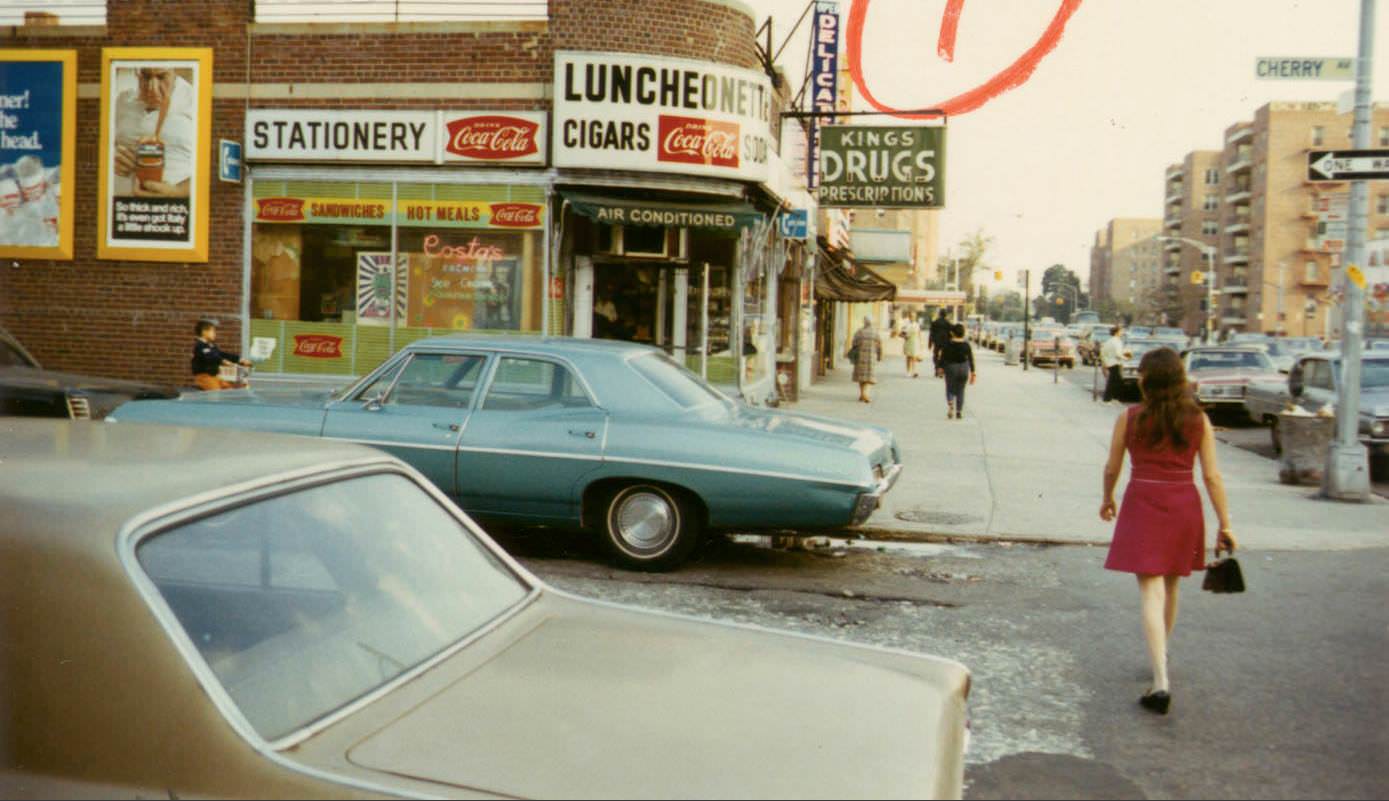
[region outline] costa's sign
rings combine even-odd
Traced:
[[[294,336],[294,344],[293,355],[312,358],[334,359],[343,357],[342,348],[342,337],[337,336],[314,334],[300,334]]]
[[[511,227],[530,228],[538,226],[541,221],[541,206],[535,204],[519,203],[493,203],[490,207],[492,225],[502,227]]]
[[[663,162],[712,165],[737,169],[739,163],[739,126],[735,123],[729,123],[693,118],[662,115],[659,122],[660,144],[658,159]]]
[[[297,222],[306,220],[304,210],[305,200],[296,198],[265,198],[256,200],[257,206],[256,217],[258,221],[271,222]]]
[[[708,62],[613,53],[562,51],[556,52],[554,88],[555,162],[556,167],[614,169],[713,176],[753,182],[766,182],[773,145],[770,128],[773,94],[766,74]]]
[[[245,161],[385,163],[502,163],[544,166],[546,159],[546,115],[542,112],[499,112],[422,110],[260,109],[251,109],[246,114]]]
[[[480,115],[453,119],[446,122],[445,158],[453,157],[468,161],[511,161],[524,160],[540,153],[540,121],[505,115]]]

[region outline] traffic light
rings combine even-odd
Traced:
[[[1065,301],[1062,297],[1058,297],[1053,301],[1057,306],[1064,305]]]
[[[1001,282],[1003,279],[1003,272],[1000,270],[995,270],[994,273],[994,280],[997,282]]]

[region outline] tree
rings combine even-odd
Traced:
[[[1037,318],[1050,316],[1065,324],[1069,323],[1077,308],[1087,306],[1089,296],[1080,289],[1080,277],[1062,264],[1055,264],[1045,270],[1041,282],[1041,294],[1037,301]]]
[[[985,262],[987,252],[994,242],[994,238],[985,234],[981,227],[957,243],[962,254],[956,259],[959,272],[959,289],[965,291],[967,296],[973,295],[974,275],[976,271],[992,270]],[[955,268],[946,267],[942,272],[943,278],[945,273]]]
[[[987,305],[988,315],[991,320],[1006,322],[1020,322],[1023,318],[1023,298],[1020,292],[1013,291],[1005,291],[989,298]]]

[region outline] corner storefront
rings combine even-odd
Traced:
[[[458,332],[521,333],[545,330],[549,180],[545,169],[545,116],[535,113],[255,109],[247,119],[248,175],[244,327],[253,348],[271,354],[261,371],[270,376],[326,376],[341,378],[364,374],[401,347],[423,337]]]

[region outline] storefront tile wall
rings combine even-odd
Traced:
[[[131,378],[187,383],[192,324],[202,315],[220,318],[223,342],[240,342],[243,292],[244,186],[216,181],[215,152],[210,154],[211,212],[209,261],[204,265],[105,261],[96,259],[96,233],[100,66],[102,47],[211,47],[214,52],[214,110],[212,141],[243,138],[246,84],[411,83],[409,94],[371,98],[254,100],[254,107],[524,109],[549,107],[530,92],[475,99],[430,98],[419,91],[419,84],[549,84],[555,49],[619,51],[716,61],[756,69],[753,19],[737,6],[717,0],[551,0],[550,23],[512,23],[465,28],[455,25],[424,33],[418,26],[362,26],[359,32],[339,32],[344,27],[256,26],[250,18],[251,3],[241,0],[111,0],[105,28],[7,29],[0,37],[2,48],[77,49],[79,81],[75,256],[70,262],[32,260],[0,265],[0,322],[50,368]]]

